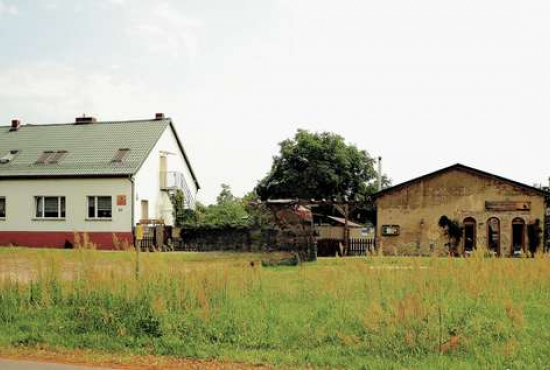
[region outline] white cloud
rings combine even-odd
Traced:
[[[2,103],[0,110],[0,116],[7,117],[15,116],[20,114],[24,115],[23,119],[31,119],[41,123],[50,120],[71,119],[82,113],[96,115],[101,119],[120,119],[148,117],[174,103],[177,96],[152,91],[143,80],[136,78],[123,77],[118,74],[103,72],[86,73],[71,66],[58,63],[41,62],[15,66],[11,68],[0,70],[0,99]]]
[[[20,13],[19,12],[18,8],[14,5],[10,4],[6,4],[2,1],[0,0],[0,15],[4,14],[13,15],[17,15]]]
[[[196,33],[198,29],[204,24],[201,21],[184,15],[167,2],[160,2],[154,6],[144,19],[137,19],[127,32],[138,40],[152,53],[164,55],[173,58],[178,58],[183,54],[190,59],[194,58],[198,52],[198,41]]]

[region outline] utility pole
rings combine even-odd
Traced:
[[[378,158],[378,175],[377,179],[378,183],[377,182],[378,191],[381,191],[382,189],[382,158],[380,155]]]

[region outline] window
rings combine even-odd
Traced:
[[[500,220],[495,217],[491,217],[487,222],[487,244],[489,251],[495,253],[496,255],[500,255]]]
[[[60,150],[56,151],[44,151],[40,156],[35,163],[36,164],[56,164],[60,162],[68,153],[67,151],[63,150]]]
[[[515,218],[512,222],[512,255],[514,256],[521,255],[521,253],[525,252],[525,221],[521,218]]]
[[[5,197],[0,197],[0,219],[2,219],[6,217],[6,201]]]
[[[469,217],[464,220],[464,250],[465,254],[471,253],[476,248],[477,240],[477,231],[476,233],[477,226],[476,219]]]
[[[10,150],[7,154],[3,155],[0,159],[0,164],[6,164],[11,162],[16,156],[19,152],[18,150]]]
[[[112,196],[88,196],[88,218],[93,219],[97,218],[102,219],[107,219],[112,218]]]
[[[398,225],[382,225],[381,232],[383,237],[384,236],[399,236],[400,234],[400,226]]]
[[[65,197],[56,197],[58,196],[50,197],[39,196],[35,197],[36,209],[36,218],[59,218],[57,219],[65,218],[66,214],[65,209]]]
[[[59,163],[67,154],[67,151],[62,150],[56,152],[49,158],[48,163],[53,164]]]
[[[129,148],[121,148],[120,150],[119,148],[112,161],[112,162],[116,162],[118,163],[122,162],[128,157],[130,150]]]

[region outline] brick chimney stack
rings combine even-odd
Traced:
[[[161,120],[165,118],[165,117],[164,113],[156,113],[155,115],[155,119],[157,120]]]
[[[10,132],[17,131],[18,131],[21,125],[21,121],[17,119],[13,119],[11,122],[11,125]]]
[[[84,116],[75,118],[75,124],[90,124],[97,123],[97,119],[94,117],[87,116],[83,115]]]

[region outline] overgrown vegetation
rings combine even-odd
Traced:
[[[299,267],[261,268],[259,255],[211,254],[141,254],[138,280],[134,276],[135,254],[122,252],[102,253],[86,250],[62,251],[38,251],[0,248],[0,348],[83,348],[109,352],[163,355],[199,358],[211,358],[286,366],[365,369],[441,368],[541,369],[550,362],[550,318],[547,307],[550,296],[550,263],[546,256],[533,259],[484,259],[482,251],[467,259],[417,259],[372,257],[357,259],[326,259]]]
[[[443,216],[439,219],[438,224],[443,230],[445,234],[449,239],[448,246],[450,255],[457,255],[457,248],[460,244],[463,234],[463,227],[458,220],[452,220],[446,216]]]
[[[542,241],[542,228],[540,219],[536,219],[534,223],[528,225],[527,229],[529,244],[529,252],[533,255],[536,253],[540,246]]]
[[[250,225],[251,217],[247,210],[246,200],[234,196],[229,185],[222,184],[220,193],[215,204],[206,206],[198,202],[195,210],[182,210],[181,217],[177,219],[177,225],[192,228],[211,228],[246,227]]]

